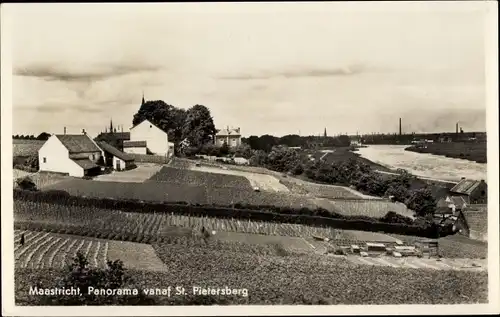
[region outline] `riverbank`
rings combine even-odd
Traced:
[[[430,154],[471,161],[483,164],[487,163],[487,148],[486,143],[454,142],[448,143],[429,143],[424,146],[410,146],[404,149],[412,152]]]

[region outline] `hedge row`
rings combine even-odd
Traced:
[[[233,218],[245,220],[299,224],[315,226],[329,226],[335,228],[347,230],[376,231],[406,235],[433,237],[437,235],[438,227],[431,225],[423,227],[397,221],[397,223],[387,223],[388,219],[378,219],[366,216],[349,216],[333,213],[321,208],[314,210],[305,208],[297,209],[273,207],[268,209],[257,206],[243,206],[235,203],[234,208],[214,206],[191,205],[184,203],[153,203],[140,201],[120,200],[105,198],[95,198],[72,196],[63,191],[57,191],[37,192],[14,189],[14,199],[65,205],[81,206],[120,210],[126,212],[150,212],[169,213],[200,217],[207,216],[219,218]]]

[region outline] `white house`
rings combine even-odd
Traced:
[[[38,151],[40,171],[54,172],[68,174],[71,176],[80,177],[98,174],[101,168],[95,163],[102,159],[104,153],[92,139],[84,132],[80,135],[71,135],[67,134],[59,135],[52,135]]]
[[[170,156],[173,155],[173,143],[169,142],[167,133],[152,123],[148,120],[144,120],[130,129],[130,140],[126,141],[123,141],[123,148],[125,153],[142,154],[149,154]]]
[[[229,147],[235,147],[241,145],[241,133],[240,128],[232,129],[231,130],[228,126],[227,128],[219,130],[217,132],[214,139],[214,144],[218,146],[222,146],[225,142]]]

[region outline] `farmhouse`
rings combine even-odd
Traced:
[[[462,178],[460,182],[452,188],[450,190],[450,194],[453,196],[459,196],[463,197],[466,202],[470,204],[486,203],[487,199],[487,185],[484,180],[479,181]]]
[[[130,140],[123,140],[123,149],[125,153],[138,154],[151,154],[164,156],[168,157],[173,155],[174,149],[174,144],[168,141],[168,137],[167,133],[146,119],[130,129]]]
[[[107,143],[103,141],[96,142],[104,153],[104,164],[108,166],[112,166],[112,168],[118,171],[122,170],[126,170],[134,167],[135,163],[134,159],[131,155],[124,153],[116,148]]]
[[[228,126],[227,128],[219,130],[217,132],[215,136],[214,141],[215,145],[220,146],[222,146],[225,142],[229,147],[233,147],[241,145],[241,137],[240,128],[232,129],[231,130]]]
[[[67,134],[59,135],[52,135],[38,151],[40,171],[47,171],[67,174],[71,176],[80,177],[94,175],[100,173],[100,168],[96,163],[103,160],[103,152],[93,140],[84,132],[80,135],[71,135]]]
[[[456,214],[456,212],[463,210],[467,207],[467,203],[464,198],[463,196],[446,196],[448,197],[441,198],[437,203],[436,213],[441,214]]]

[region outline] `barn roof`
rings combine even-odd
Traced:
[[[72,135],[66,134],[62,135],[55,135],[68,150],[70,154],[78,153],[91,152],[99,152],[101,151],[97,145],[85,134],[77,135]]]
[[[456,193],[470,195],[481,183],[481,181],[472,180],[466,179],[462,179],[458,184],[453,187],[450,191]]]
[[[103,150],[106,152],[110,153],[110,154],[123,160],[124,161],[133,161],[134,159],[133,157],[119,150],[107,143],[103,141],[98,142],[98,144],[101,148]]]

